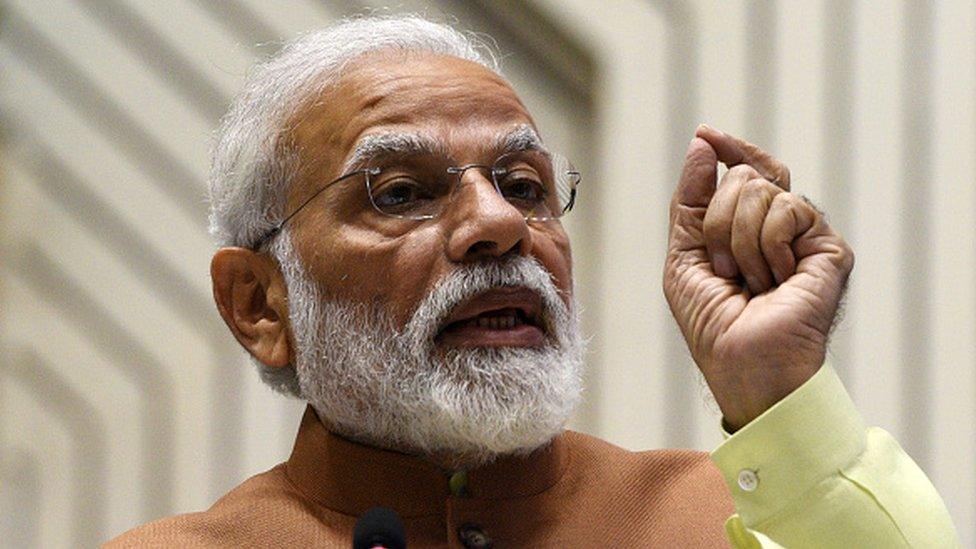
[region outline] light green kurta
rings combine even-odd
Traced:
[[[726,440],[711,454],[732,494],[737,512],[724,525],[733,546],[742,548],[779,547],[959,547],[960,543],[944,503],[924,473],[891,436],[881,428],[867,428],[833,368],[827,364],[805,384]]]

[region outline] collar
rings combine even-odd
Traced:
[[[502,457],[487,465],[467,472],[467,496],[453,496],[449,484],[450,473],[418,457],[355,443],[328,432],[310,405],[304,414],[292,454],[285,466],[287,477],[305,496],[321,505],[344,514],[357,516],[374,506],[388,506],[405,518],[446,513],[447,500],[460,497],[487,500],[523,498],[540,493],[555,485],[566,469],[569,455],[564,434],[560,434],[549,444],[527,455]]]

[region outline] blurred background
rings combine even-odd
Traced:
[[[574,242],[576,282],[591,343],[587,400],[573,426],[631,449],[690,447],[710,451],[720,440],[718,415],[671,320],[660,287],[669,197],[693,128],[702,121],[757,142],[792,167],[795,189],[819,204],[859,254],[843,323],[835,332],[830,358],[868,421],[891,431],[929,475],[943,496],[967,546],[976,546],[976,9],[976,1],[784,1],[406,0],[380,13],[413,11],[493,36],[503,56],[503,69],[532,111],[552,148],[566,152],[585,172],[580,201],[567,223]],[[0,0],[0,541],[6,547],[88,547],[153,518],[205,508],[232,486],[288,457],[303,405],[266,390],[217,316],[210,296],[205,191],[210,136],[250,65],[301,32],[386,5],[380,1],[143,0]]]

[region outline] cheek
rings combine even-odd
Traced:
[[[572,284],[572,266],[571,247],[568,237],[561,227],[545,229],[533,230],[533,244],[532,255],[541,262],[554,278],[554,282],[559,290],[564,294],[564,298],[568,303],[571,297],[573,289]]]
[[[378,304],[393,316],[398,325],[404,325],[444,269],[443,234],[434,227],[420,227],[394,238],[376,231],[346,226],[329,248],[316,255],[316,269],[327,288],[329,297],[353,302]]]
[[[435,226],[417,228],[398,240],[398,245],[392,255],[386,277],[391,311],[401,324],[405,324],[421,302],[448,271],[446,256],[444,252],[445,238],[442,232]]]

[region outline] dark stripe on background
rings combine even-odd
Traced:
[[[198,228],[205,232],[207,212],[202,178],[169,151],[163,143],[122,108],[111,101],[109,95],[44,36],[10,9],[4,12],[5,36],[4,45],[21,58],[69,104],[74,108],[90,127],[96,129],[117,147],[119,151],[144,171],[155,185],[192,219],[199,220]]]
[[[115,209],[90,190],[94,187],[56,156],[47,145],[32,137],[25,125],[14,122],[0,114],[0,123],[20,139],[26,154],[17,155],[20,163],[35,177],[40,189],[55,203],[61,203],[64,211],[119,258],[129,271],[145,285],[152,288],[159,300],[172,310],[196,333],[205,339],[213,363],[210,368],[212,399],[210,450],[214,459],[209,471],[212,485],[212,497],[217,498],[242,479],[243,468],[244,376],[254,374],[241,367],[240,351],[221,322],[209,294],[200,294],[195,291],[197,284],[184,276],[178,269],[133,227],[116,213]],[[201,365],[181,365],[196,368]]]
[[[450,14],[470,13],[474,20],[461,22],[489,34],[497,41],[501,55],[515,54],[529,66],[538,70],[537,78],[549,81],[572,97],[579,107],[592,110],[595,79],[594,74],[595,61],[585,47],[553,22],[541,11],[528,2],[521,0],[442,0],[445,5],[445,11]]]
[[[273,54],[280,48],[282,39],[273,28],[268,25],[248,8],[243,2],[219,2],[211,0],[194,0],[195,4],[209,14],[214,22],[222,26],[242,45],[259,54],[269,56]],[[225,104],[222,108],[223,112],[229,106]]]
[[[649,3],[665,20],[666,24],[667,117],[666,121],[667,143],[667,169],[670,179],[660,183],[673,190],[682,169],[684,153],[699,121],[700,101],[698,72],[700,60],[698,17],[687,3],[655,0]],[[658,366],[664,369],[665,401],[661,403],[665,444],[671,447],[693,447],[696,442],[696,410],[700,405],[700,383],[696,367],[690,357],[686,344],[666,307],[662,312],[669,317],[665,321],[666,333],[661,335],[664,342],[664,364]],[[661,210],[662,224],[667,222],[667,211]],[[662,248],[658,253],[666,253]]]
[[[35,395],[38,406],[43,407],[62,424],[72,447],[71,470],[67,473],[74,485],[71,508],[73,517],[70,531],[73,547],[96,547],[105,540],[108,505],[108,465],[106,428],[95,407],[61,378],[59,372],[43,361],[32,349],[23,348],[12,354],[17,358],[8,362],[2,374],[19,383]],[[40,485],[33,497],[39,500]],[[30,509],[22,509],[19,514],[35,511]],[[44,341],[32,342],[43,346]],[[30,546],[13,544],[18,547]]]
[[[43,489],[42,473],[39,464],[39,458],[27,449],[12,445],[9,440],[4,440],[3,452],[0,457],[0,531],[3,535],[3,542],[6,547],[19,548],[29,548],[40,547],[41,533],[46,516],[41,504],[41,496]],[[12,360],[9,355],[5,355],[3,368],[7,368]],[[4,376],[0,370],[0,380]]]
[[[49,257],[44,250],[34,243],[24,243],[12,252],[9,265],[12,271],[42,299],[58,310],[107,360],[108,366],[119,371],[136,389],[142,406],[140,410],[140,455],[144,456],[141,477],[134,490],[139,491],[143,500],[142,517],[161,518],[174,512],[175,469],[174,452],[176,442],[174,424],[175,402],[173,384],[167,371],[126,327],[112,318],[111,314],[67,273],[57,261]]]
[[[899,259],[900,287],[897,292],[902,297],[900,335],[901,402],[902,445],[925,471],[931,464],[931,451],[928,443],[932,418],[929,404],[933,387],[930,346],[931,328],[929,317],[927,283],[931,275],[930,230],[929,221],[932,165],[933,113],[932,105],[934,21],[933,4],[927,1],[909,0],[904,3],[903,26],[902,104],[903,134],[901,154],[903,177],[901,200],[902,221],[899,225],[901,241],[901,255]]]
[[[90,14],[102,23],[102,27],[116,36],[120,44],[134,53],[148,67],[153,71],[158,79],[170,86],[182,96],[185,105],[193,109],[213,126],[223,114],[230,99],[229,95],[222,92],[207,75],[201,72],[159,33],[135,11],[122,2],[115,0],[78,0]]]
[[[746,14],[746,45],[747,49],[746,64],[746,134],[742,137],[775,155],[777,146],[776,119],[778,98],[777,79],[777,2],[773,0],[752,0],[747,3]]]

